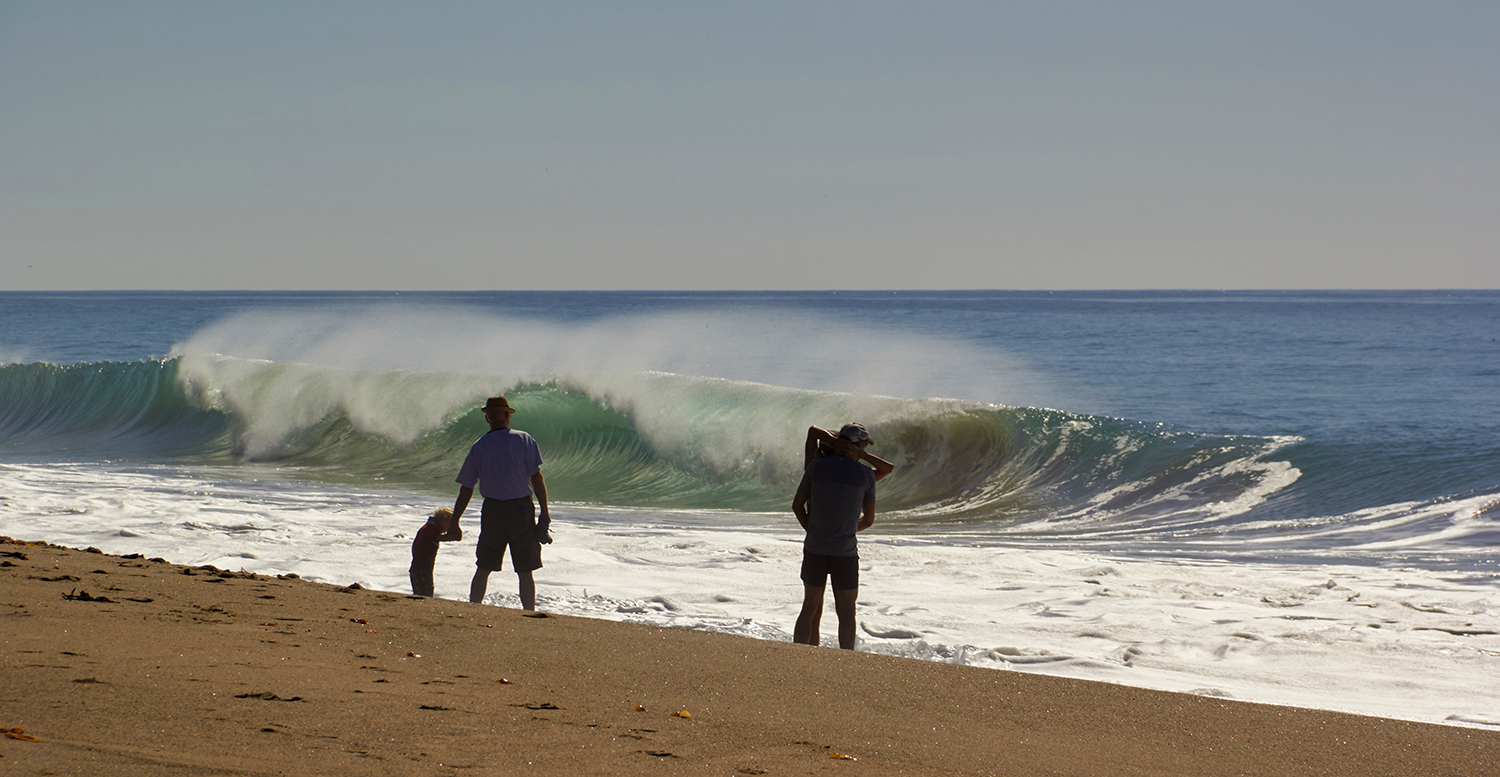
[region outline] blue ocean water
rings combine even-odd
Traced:
[[[466,443],[484,426],[473,404],[491,393],[509,392],[549,456],[548,476],[554,499],[622,508],[662,508],[732,526],[735,517],[783,509],[800,465],[800,431],[860,419],[874,430],[878,452],[901,465],[882,486],[882,529],[969,542],[1107,543],[1113,550],[1201,557],[1298,557],[1493,569],[1500,536],[1500,293],[1491,291],[1315,292],[895,292],[45,292],[0,294],[0,457],[41,462],[53,457],[219,464],[278,464],[291,477],[400,485],[446,493]]]
[[[405,590],[410,532],[435,505],[451,504],[463,452],[486,428],[477,405],[504,392],[543,450],[555,535],[536,583],[542,610],[787,640],[801,600],[799,531],[789,512],[808,426],[863,422],[896,472],[879,483],[876,527],[860,535],[859,648],[907,657],[1078,677],[1182,692],[1486,727],[1500,727],[1500,342],[1500,292],[892,292],[0,292],[0,533],[15,537],[384,590]],[[464,597],[473,564],[470,535],[438,555],[438,596]],[[514,594],[497,582],[487,603],[514,604]]]

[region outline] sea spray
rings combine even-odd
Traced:
[[[953,337],[906,332],[894,327],[861,326],[830,317],[795,311],[684,311],[562,322],[530,319],[461,306],[386,305],[344,310],[264,310],[241,313],[205,327],[174,347],[176,355],[211,354],[357,370],[478,373],[503,380],[545,375],[567,380],[594,376],[662,372],[857,395],[901,397],[949,397],[1016,406],[1065,406],[1079,389],[1060,390],[1050,378],[1018,358],[992,347],[981,349]]]

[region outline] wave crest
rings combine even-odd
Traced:
[[[0,366],[0,450],[10,453],[71,451],[99,455],[102,437],[120,458],[272,463],[302,476],[342,482],[384,483],[446,492],[470,443],[487,429],[478,407],[486,396],[505,393],[519,410],[515,423],[542,444],[551,494],[558,502],[700,511],[783,512],[800,477],[806,429],[858,420],[872,430],[878,454],[898,467],[878,488],[883,524],[918,528],[1090,534],[1137,526],[1207,532],[1292,484],[1300,472],[1268,457],[1293,440],[1196,435],[1131,421],[954,399],[914,399],[804,389],[654,371],[560,375],[359,369],[194,353],[156,363]]]

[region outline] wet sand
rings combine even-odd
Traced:
[[[174,564],[0,539],[0,774],[137,775],[423,774],[1016,775],[1500,775],[1500,732],[1257,704],[698,632],[543,614]]]

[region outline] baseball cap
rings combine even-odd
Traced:
[[[863,425],[856,423],[852,423],[842,426],[838,433],[838,437],[853,442],[869,441],[871,439],[867,430]]]

